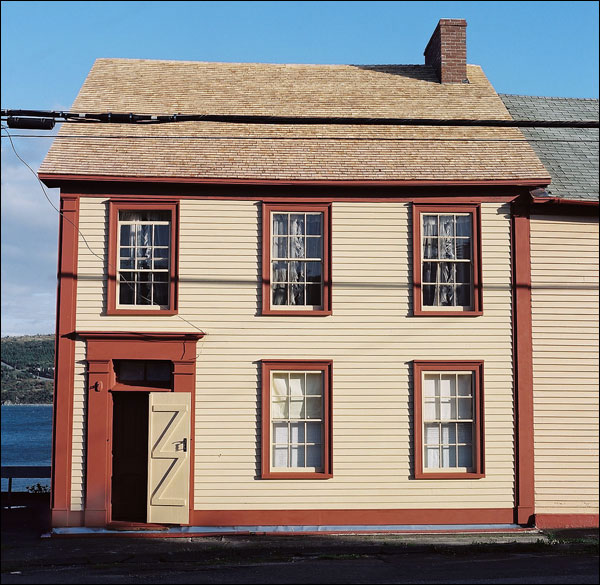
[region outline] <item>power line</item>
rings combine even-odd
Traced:
[[[546,138],[524,139],[492,138],[473,138],[469,137],[461,138],[452,137],[444,138],[437,137],[433,138],[415,137],[374,137],[322,136],[318,137],[312,136],[303,137],[299,136],[240,136],[190,135],[177,135],[173,136],[155,135],[76,135],[70,134],[50,135],[12,134],[12,138],[39,138],[62,139],[77,139],[88,140],[101,139],[114,140],[118,139],[141,140],[268,140],[295,141],[357,141],[380,142],[405,142],[409,141],[416,142],[491,142],[524,143],[536,142],[559,143],[598,143],[599,139],[550,139]]]
[[[106,112],[96,113],[79,113],[62,111],[2,109],[1,114],[10,128],[25,128],[28,121],[37,124],[34,129],[51,129],[56,121],[68,123],[107,123],[151,125],[158,124],[188,122],[211,122],[272,125],[351,125],[384,126],[449,126],[459,127],[464,126],[536,128],[599,128],[599,120],[548,120],[464,119],[372,117],[349,116],[292,116],[221,114],[147,114]]]

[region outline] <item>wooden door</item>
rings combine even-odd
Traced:
[[[149,392],[149,413],[147,520],[154,523],[189,524],[190,437],[190,418],[191,406],[190,393],[159,392]]]

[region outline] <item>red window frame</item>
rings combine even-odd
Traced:
[[[412,241],[413,251],[413,316],[434,316],[467,317],[483,315],[483,299],[481,245],[481,204],[459,204],[451,205],[421,204],[413,203],[412,210],[413,237]],[[473,305],[470,310],[446,310],[442,307],[433,307],[424,309],[422,303],[422,265],[421,216],[428,213],[471,213],[472,219],[472,267],[473,276],[472,293]]]
[[[264,202],[262,206],[262,309],[261,314],[265,316],[326,316],[332,314],[331,303],[331,204],[269,203]],[[309,308],[293,310],[285,309],[273,309],[271,305],[271,253],[272,223],[271,218],[272,212],[322,212],[323,219],[323,303],[320,309],[313,309]]]
[[[179,256],[178,252],[179,230],[179,204],[175,201],[151,201],[109,200],[109,209],[108,252],[108,262],[107,271],[108,275],[106,315],[126,315],[161,316],[177,314],[178,272]],[[117,307],[117,277],[119,238],[118,224],[120,211],[168,211],[171,216],[170,264],[169,277],[169,309],[155,309],[125,308]]]
[[[484,434],[483,361],[413,361],[413,382],[414,386],[413,401],[414,475],[414,479],[477,479],[485,477],[484,460]],[[441,371],[462,371],[472,373],[474,382],[473,423],[473,470],[465,472],[447,472],[425,471],[423,460],[423,399],[422,378],[423,372],[439,372]]]
[[[261,397],[261,475],[262,479],[328,479],[333,477],[332,444],[332,372],[333,362],[329,360],[324,361],[300,360],[262,360],[261,365],[261,378],[262,382]],[[323,373],[323,471],[317,472],[310,472],[296,471],[283,472],[271,471],[271,374],[273,370],[295,371],[318,371]]]

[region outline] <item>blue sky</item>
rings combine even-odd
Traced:
[[[115,57],[237,62],[389,64],[423,64],[423,51],[440,17],[467,19],[468,63],[481,65],[497,92],[547,96],[598,98],[598,2],[535,1],[531,2],[217,2],[23,2],[2,2],[1,35],[1,108],[68,110],[96,57]],[[57,217],[32,174],[16,158],[6,138],[2,141],[2,335],[46,333],[54,330],[56,279]],[[36,171],[49,147],[50,139],[17,138],[14,147]],[[57,204],[57,192],[52,190],[49,197]]]

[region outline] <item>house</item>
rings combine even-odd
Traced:
[[[38,173],[47,185],[61,189],[61,208],[52,494],[52,521],[55,528],[175,525],[188,535],[196,527],[277,527],[282,530],[391,529],[406,525],[495,526],[541,524],[598,525],[597,491],[586,490],[589,500],[565,508],[536,500],[538,491],[534,431],[545,419],[534,408],[537,320],[530,246],[532,195],[549,186],[552,178],[478,65],[466,65],[466,21],[443,18],[425,49],[425,65],[288,65],[97,59],[72,107],[72,112],[213,116],[174,123],[78,123],[64,124]],[[566,425],[554,433],[565,455],[588,449]],[[585,397],[573,390],[584,406],[574,414],[597,426],[597,412],[588,411]],[[590,469],[577,467],[572,474],[589,477]],[[573,337],[574,354],[587,339]]]
[[[538,527],[550,527],[567,522],[577,525],[586,520],[577,515],[585,513],[590,523],[598,505],[598,221],[599,178],[598,147],[599,132],[596,128],[522,128],[523,133],[551,175],[552,181],[544,190],[534,191],[530,211],[530,231],[532,330],[531,336],[533,388],[533,419],[535,504]],[[565,122],[598,119],[598,100],[500,95],[514,119],[535,121],[552,120]]]

